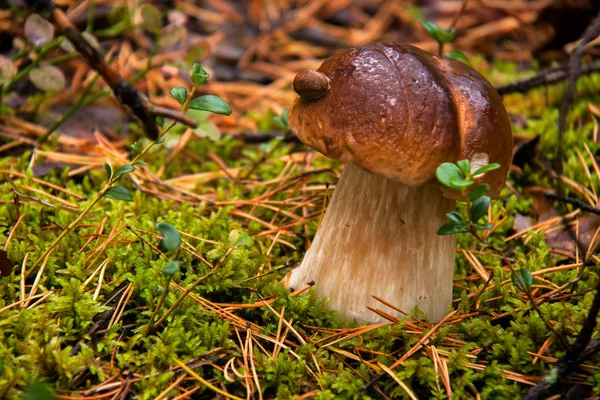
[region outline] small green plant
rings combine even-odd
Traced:
[[[470,232],[477,238],[481,240],[478,231],[492,228],[490,224],[486,222],[480,223],[480,220],[484,217],[491,202],[490,197],[485,195],[489,189],[489,185],[485,184],[480,184],[474,187],[476,177],[496,169],[501,165],[494,163],[483,166],[473,171],[469,160],[460,160],[456,164],[450,163],[443,163],[436,169],[436,177],[439,182],[446,187],[460,192],[465,200],[469,216],[466,220],[458,211],[452,211],[446,215],[451,221],[441,226],[437,233],[443,235]]]
[[[519,290],[523,291],[527,291],[531,289],[533,281],[533,277],[529,269],[525,268],[520,268],[522,269],[517,270],[511,275],[511,279],[513,283]]]
[[[451,43],[455,38],[455,33],[456,33],[454,28],[449,29],[445,29],[441,28],[438,24],[433,21],[429,20],[425,20],[421,22],[422,25],[431,37],[436,40],[441,49],[445,43]]]
[[[146,328],[144,335],[147,336],[152,333],[154,326],[154,322],[156,317],[163,305],[169,291],[170,283],[174,276],[179,270],[181,263],[180,261],[169,260],[161,271],[166,277],[165,285],[162,291],[159,291],[161,296],[151,316],[147,327]],[[181,237],[179,232],[173,225],[163,222],[158,222],[156,227],[163,237],[160,243],[162,250],[169,252],[175,252],[174,258],[177,258],[181,242]]]
[[[289,109],[285,108],[287,109],[284,109],[281,115],[282,116],[276,116],[272,117],[273,121],[277,123],[281,128],[281,129],[285,131],[289,131],[290,129],[288,123],[288,115]]]
[[[22,400],[56,400],[54,393],[50,387],[44,383],[40,381],[35,381],[27,387]]]
[[[160,232],[163,237],[160,244],[162,249],[166,251],[174,251],[178,250],[181,242],[180,234],[177,229],[173,226],[164,222],[160,222],[156,224],[156,229]]]
[[[448,29],[442,29],[436,22],[429,20],[422,20],[421,24],[427,32],[438,44],[438,55],[442,57],[442,53],[446,58],[451,58],[465,63],[469,62],[465,54],[457,50],[453,50],[445,53],[443,53],[443,48],[445,44],[454,42],[456,35],[456,31],[452,26]]]
[[[439,235],[447,235],[459,233],[469,233],[480,242],[485,242],[485,239],[481,237],[480,232],[484,230],[492,228],[492,224],[483,220],[491,203],[491,198],[485,194],[489,191],[489,185],[483,183],[475,186],[475,178],[501,167],[496,163],[487,164],[474,169],[468,159],[459,161],[455,164],[447,162],[440,165],[436,170],[436,178],[443,186],[460,192],[468,211],[468,218],[464,218],[462,214],[455,210],[446,214],[450,221],[440,227],[437,233]],[[526,292],[531,289],[533,278],[528,268],[522,268],[513,272],[511,278],[514,285],[520,290]]]

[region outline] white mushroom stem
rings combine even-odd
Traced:
[[[430,321],[439,321],[448,313],[452,297],[453,275],[455,252],[455,235],[440,236],[435,233],[447,220],[445,214],[454,208],[455,201],[443,197],[439,188],[427,186],[413,188],[381,176],[368,173],[348,163],[344,169],[333,196],[311,246],[307,252],[301,266],[292,271],[286,279],[288,286],[296,289],[305,286],[307,282],[314,281],[313,289],[318,297],[329,299],[329,307],[339,311],[342,318],[374,323],[382,321],[381,317],[366,307],[377,308],[399,317],[403,315],[375,300],[373,296],[379,297],[406,313],[411,313],[416,305],[427,314]]]

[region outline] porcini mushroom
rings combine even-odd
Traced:
[[[329,58],[315,71],[302,71],[296,77],[293,85],[299,95],[289,113],[289,123],[301,141],[328,157],[344,162],[345,166],[317,233],[300,266],[289,273],[285,281],[289,287],[298,288],[313,280],[316,296],[329,298],[329,307],[338,310],[342,318],[375,323],[382,318],[367,308],[378,308],[397,317],[402,315],[374,299],[374,295],[408,313],[416,307],[427,314],[430,321],[439,321],[448,312],[452,297],[455,250],[455,235],[440,236],[435,233],[447,220],[445,215],[454,208],[461,194],[436,184],[435,170],[441,163],[469,159],[474,166],[497,162],[501,167],[484,175],[478,182],[490,185],[488,196],[496,197],[503,186],[512,156],[512,136],[510,123],[500,97],[491,84],[477,72],[459,61],[438,57],[409,45],[397,43],[380,43],[353,48]]]

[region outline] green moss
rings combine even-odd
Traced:
[[[159,199],[136,189],[132,182],[122,182],[135,195],[132,203],[103,199],[84,220],[84,224],[66,236],[54,250],[39,280],[38,294],[50,295],[31,308],[13,307],[0,313],[0,398],[18,398],[29,384],[40,379],[56,390],[87,390],[118,374],[124,379],[132,373],[130,392],[137,399],[150,399],[165,391],[182,373],[173,360],[193,361],[193,370],[214,385],[245,398],[245,386],[257,383],[223,371],[230,359],[241,376],[252,375],[252,369],[244,364],[244,356],[252,345],[254,366],[264,398],[292,399],[312,390],[316,399],[363,399],[380,397],[376,389],[360,390],[377,373],[377,360],[388,366],[412,348],[422,335],[404,321],[323,347],[342,336],[322,340],[344,327],[356,327],[355,323],[339,321],[336,313],[327,309],[327,302],[312,295],[294,296],[279,282],[290,268],[276,269],[302,258],[307,241],[316,233],[325,191],[301,192],[299,184],[292,193],[283,191],[270,195],[271,203],[242,207],[244,211],[277,226],[295,222],[281,211],[291,212],[298,217],[314,213],[318,217],[289,226],[281,237],[290,245],[274,244],[262,223],[234,215],[235,206]],[[510,281],[510,273],[496,254],[467,235],[458,235],[459,248],[475,250],[479,261],[494,273],[491,283],[468,279],[474,271],[462,252],[457,254],[454,297],[461,314],[480,312],[443,329],[432,341],[446,364],[454,398],[515,399],[527,391],[529,386],[507,378],[505,370],[528,376],[541,376],[549,372],[553,364],[542,359],[533,364],[534,355],[553,334]],[[186,148],[195,158],[180,153],[167,163],[165,146],[154,148],[146,159],[153,172],[165,165],[163,179],[222,170],[207,154],[214,153],[231,168],[241,168],[243,179],[199,180],[193,191],[200,195],[214,195],[215,201],[252,200],[281,186],[281,182],[268,184],[289,167],[282,158],[306,148],[277,141],[251,147],[229,137],[220,141],[194,140]],[[8,259],[18,265],[10,275],[0,278],[0,309],[21,300],[20,264],[28,256],[30,265],[74,218],[73,214],[31,202],[22,202],[17,213],[6,175],[0,175],[0,244],[5,242],[20,215],[24,216],[7,250]],[[488,239],[488,243],[510,254],[517,267],[538,271],[568,262],[551,251],[543,232],[505,242],[506,237],[514,233],[513,222],[518,214],[528,215],[533,200],[506,190],[492,205],[492,214],[507,217]],[[184,289],[212,270],[193,253],[218,266],[218,271],[191,291],[197,300],[187,297],[151,335],[144,334],[167,280],[161,272],[167,262],[146,242],[158,245],[155,224],[161,220],[194,237],[182,236],[189,245],[176,256],[183,263],[172,281]],[[541,137],[538,151],[544,162],[556,158],[558,108],[563,90],[559,85],[505,98],[509,112],[528,116],[526,127],[515,127],[515,133]],[[600,147],[589,138],[595,124],[586,109],[588,101],[599,101],[600,74],[580,79],[578,99],[568,119],[569,126],[565,136],[565,176],[599,192],[597,176],[590,183],[576,152],[592,165],[583,145],[584,140],[594,154]],[[417,352],[394,371],[418,398],[449,398],[438,366],[426,352]],[[539,309],[569,339],[579,330],[592,300],[592,292],[557,302],[543,303]],[[52,193],[84,207],[99,190],[105,179],[103,170],[92,171],[81,179],[71,179],[65,169],[53,171],[43,179],[86,197],[86,201],[51,190]],[[254,327],[216,312],[210,303],[253,304],[272,297],[271,308],[281,312],[308,344],[303,344],[267,307],[231,308],[231,313],[256,326],[260,335],[249,341],[247,329]],[[28,185],[45,190],[27,171],[31,153],[0,160],[0,167],[28,173],[26,178],[13,180],[17,186]],[[472,60],[495,82],[507,82],[520,75],[513,64],[502,64],[490,69],[481,58]],[[89,334],[105,312],[118,306],[127,287],[133,290],[117,323],[108,328],[110,317]],[[229,251],[229,233],[234,229],[242,229],[254,236],[254,245]],[[406,392],[387,374],[376,385],[391,398],[406,398]],[[550,188],[551,183],[546,173],[527,166],[523,171],[527,183]],[[542,276],[556,286],[565,285],[577,277],[577,268]],[[589,392],[600,392],[600,372],[582,368]],[[99,254],[94,253],[106,242],[108,232],[126,224],[146,241],[126,229]],[[583,291],[598,283],[595,266],[577,284],[575,291]],[[308,176],[310,186],[336,182],[334,173],[323,172]],[[182,292],[171,285],[159,317],[176,301]],[[281,205],[292,197],[313,202],[306,210]],[[108,260],[97,296],[98,275],[83,285],[104,260]],[[337,169],[340,163],[317,158],[312,167]],[[556,340],[543,355],[559,358],[564,352]],[[85,244],[105,218],[104,235]],[[523,178],[512,172],[508,180],[520,191]],[[302,162],[286,172],[293,178],[304,172]],[[196,392],[199,398],[211,398],[214,394],[205,387]],[[37,268],[26,281],[26,299],[36,276]],[[286,349],[275,350],[274,340],[284,336]],[[185,379],[179,386],[191,389],[196,383]],[[271,122],[269,114],[261,120],[267,128]],[[477,310],[472,295],[479,293]],[[56,149],[56,142],[47,145],[48,150]],[[181,393],[171,388],[169,395]]]

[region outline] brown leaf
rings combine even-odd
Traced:
[[[42,46],[50,42],[54,36],[54,26],[48,21],[37,14],[32,14],[27,19],[24,26],[24,33],[26,38],[33,46],[37,47]]]
[[[9,81],[17,74],[17,70],[12,60],[6,57],[0,55],[0,86],[5,82]]]
[[[33,84],[39,89],[45,91],[56,92],[62,90],[66,84],[64,75],[62,71],[56,67],[51,65],[44,65],[29,72],[29,77]]]
[[[600,224],[600,218],[596,216],[591,216],[578,216],[576,219],[578,223],[579,227],[577,236],[580,243],[585,250],[587,250],[592,240],[596,230]],[[546,234],[546,241],[551,248],[558,250],[563,250],[569,252],[575,252],[577,246],[576,242],[572,239],[571,235],[564,227],[560,230]],[[571,229],[575,235],[575,225],[570,225]]]

